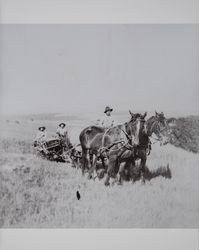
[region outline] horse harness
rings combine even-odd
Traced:
[[[121,128],[119,128],[123,133],[125,136],[127,140],[126,143],[124,139],[119,140],[113,143],[107,147],[104,146],[105,135],[107,134],[110,129],[111,128],[108,128],[103,135],[102,140],[102,146],[98,151],[97,157],[102,158],[108,158],[109,154],[112,152],[117,152],[123,149],[118,155],[119,158],[123,157],[122,156],[126,151],[127,150],[131,150],[131,152],[134,156],[134,151],[135,145],[132,145],[131,142],[131,138],[125,130]],[[112,148],[118,144],[122,144],[119,148],[113,149]]]

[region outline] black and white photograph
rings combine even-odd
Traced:
[[[0,24],[0,74],[0,228],[199,228],[199,69],[199,24]]]

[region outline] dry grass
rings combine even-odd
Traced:
[[[154,170],[169,163],[172,174],[172,179],[166,179],[162,177],[157,177],[143,184],[139,181],[134,184],[125,182],[123,186],[114,185],[108,188],[104,186],[103,181],[98,181],[88,180],[81,176],[81,171],[70,167],[71,164],[50,162],[36,156],[32,148],[30,137],[34,132],[31,125],[25,134],[21,133],[21,127],[24,123],[20,122],[18,131],[7,139],[1,137],[0,142],[0,227],[52,227],[56,228],[59,227],[100,227],[107,228],[124,227],[128,228],[133,227],[199,227],[199,187],[198,183],[199,175],[199,156],[170,145],[163,147],[154,144],[152,152],[148,159],[148,166],[150,170]],[[78,189],[82,198],[78,201],[75,194]]]

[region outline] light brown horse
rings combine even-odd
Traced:
[[[97,158],[98,156],[102,161],[106,170],[109,164],[108,158],[106,152],[108,150],[116,145],[120,145],[122,143],[133,145],[139,144],[138,131],[140,127],[140,118],[144,118],[147,114],[142,115],[139,113],[134,114],[130,112],[131,117],[130,121],[120,125],[107,129],[95,126],[91,126],[84,129],[80,134],[80,141],[82,148],[82,159],[83,161],[82,172],[84,175],[85,169],[89,169],[89,176],[91,176],[92,172],[95,170]]]

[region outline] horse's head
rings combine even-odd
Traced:
[[[151,122],[149,122],[149,128],[148,126],[149,135],[155,134],[160,142],[161,145],[163,145],[167,144],[170,140],[170,133],[171,131],[166,118],[163,112],[159,113],[155,111],[155,116],[154,116],[148,119],[150,120],[151,118]]]
[[[135,120],[140,119],[144,120],[147,114],[147,113],[146,111],[143,115],[140,113],[133,113],[133,112],[129,110],[129,112],[131,116],[131,121],[137,121]]]
[[[142,133],[146,133],[146,129],[145,118],[147,114],[147,112],[143,113],[145,114],[137,113],[133,113],[130,111],[129,111],[131,118],[128,124],[130,134],[131,142],[132,145],[139,145],[139,140],[140,136]]]
[[[158,121],[159,122],[161,126],[166,126],[167,124],[167,118],[166,120],[165,116],[163,112],[157,113],[159,112],[155,111],[155,116]]]

